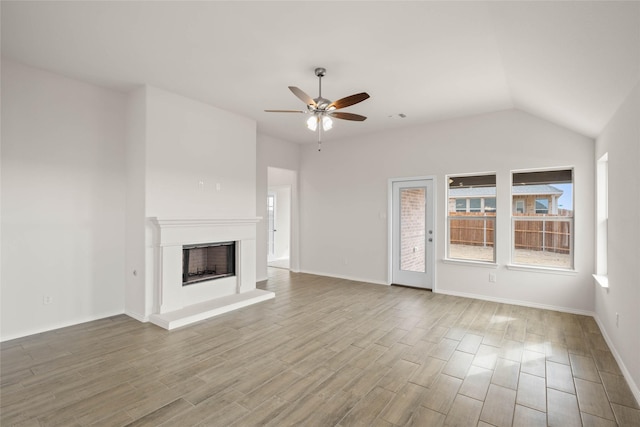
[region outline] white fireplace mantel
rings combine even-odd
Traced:
[[[248,305],[276,297],[272,292],[256,289],[256,224],[262,219],[258,217],[211,218],[164,218],[152,217],[147,219],[152,236],[149,258],[154,267],[149,271],[153,278],[153,290],[154,312],[150,317],[151,322],[168,329],[197,321]],[[186,245],[223,242],[236,241],[236,276],[182,286],[182,247]]]
[[[227,218],[164,218],[152,217],[148,220],[158,231],[153,242],[161,246],[180,245],[200,243],[206,243],[209,239],[221,236],[241,234],[249,239],[255,240],[256,236],[255,231],[255,225],[263,218],[259,217]]]
[[[152,217],[148,219],[163,228],[174,227],[203,226],[212,225],[252,224],[254,224],[261,221],[262,217],[244,217],[222,218],[169,218],[165,217],[161,218],[156,217]]]

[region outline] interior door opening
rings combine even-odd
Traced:
[[[275,255],[275,232],[277,231],[275,227],[275,219],[276,195],[273,193],[269,193],[267,199],[268,225],[268,262],[274,261]]]
[[[291,213],[291,185],[283,185],[269,187],[267,200],[268,220],[268,251],[267,266],[272,267],[290,269]]]

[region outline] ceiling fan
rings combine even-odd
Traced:
[[[321,136],[323,131],[327,131],[331,129],[333,125],[332,118],[354,121],[362,121],[367,120],[365,116],[347,112],[337,111],[337,110],[348,107],[368,99],[369,95],[365,92],[352,95],[345,97],[333,102],[322,97],[321,89],[322,91],[321,81],[326,73],[326,69],[321,67],[315,68],[315,74],[319,80],[319,94],[317,98],[312,98],[298,87],[292,86],[288,86],[292,93],[304,102],[307,106],[307,110],[265,110],[265,112],[296,113],[311,114],[307,121],[307,127],[313,131],[318,131],[318,151],[320,151],[321,145]]]

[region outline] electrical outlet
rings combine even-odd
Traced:
[[[53,303],[53,298],[50,296],[44,296],[43,299],[43,305],[48,305]]]
[[[616,327],[620,326],[619,325],[619,313],[616,313]]]
[[[496,274],[495,272],[491,272],[493,273],[489,273],[489,282],[492,283],[496,283],[497,279]]]

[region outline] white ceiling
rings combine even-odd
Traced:
[[[297,85],[313,97],[317,96],[317,79],[312,71],[319,65],[328,68],[323,82],[323,96],[333,100],[362,91],[370,93],[370,99],[344,110],[369,116],[366,122],[338,121],[324,139],[330,140],[397,127],[512,108],[526,111],[591,137],[597,136],[640,77],[640,3],[607,1],[495,2],[403,2],[399,1],[201,2],[90,2],[15,2],[1,1],[2,55],[11,59],[104,86],[124,90],[145,83],[197,99],[257,120],[259,132],[295,142],[313,143],[315,136],[304,127],[304,115],[265,113],[263,109],[301,109],[305,105],[286,88]]]

